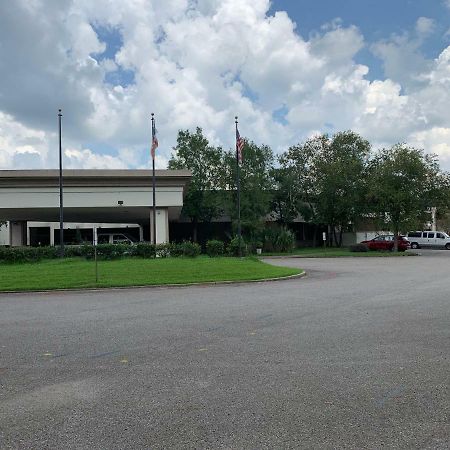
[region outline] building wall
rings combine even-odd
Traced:
[[[119,187],[115,188],[111,187],[64,187],[64,207],[71,208],[75,208],[110,207],[117,206],[119,201],[125,206],[134,206],[139,207],[152,206],[152,191],[151,187]],[[4,208],[17,208],[17,204],[22,208],[54,208],[59,206],[59,192],[57,188],[45,188],[4,188],[0,190],[0,205]],[[183,204],[183,187],[157,187],[156,191],[157,199],[157,204],[167,207],[174,206],[179,206]]]

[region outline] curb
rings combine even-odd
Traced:
[[[421,253],[414,253],[410,252],[412,253],[403,254],[396,256],[386,252],[386,255],[363,256],[347,255],[337,256],[317,255],[310,255],[306,256],[300,255],[283,255],[259,256],[259,259],[290,259],[294,258],[299,259],[316,259],[349,258],[375,258],[398,257],[421,256]]]
[[[226,285],[238,285],[254,283],[260,283],[280,281],[303,278],[307,275],[305,271],[300,272],[302,273],[287,276],[261,279],[245,280],[237,280],[235,281],[231,280],[203,282],[171,284],[146,285],[106,287],[73,288],[66,288],[46,290],[35,290],[13,291],[0,291],[0,296],[4,294],[25,294],[48,293],[61,292],[59,293],[86,292],[91,292],[132,289],[154,289],[169,288],[202,287]]]

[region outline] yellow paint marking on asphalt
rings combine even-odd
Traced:
[[[44,356],[52,356],[52,353],[48,352],[47,352],[42,355]]]
[[[128,360],[124,358],[125,359],[121,359],[120,362],[123,363],[128,363]]]
[[[202,348],[198,349],[199,352],[203,352],[209,350],[206,348]]]
[[[250,332],[249,335],[256,335],[256,332]]]

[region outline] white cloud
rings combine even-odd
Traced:
[[[13,117],[0,111],[0,169],[12,168],[17,159],[24,161],[26,157],[33,155],[33,165],[41,166],[47,158],[49,147],[49,135],[43,131],[29,128],[14,120]],[[36,154],[38,157],[38,161],[36,165]]]
[[[435,28],[436,25],[434,20],[430,18],[424,17],[419,17],[416,23],[416,31],[419,35],[426,36],[434,32]]]
[[[65,168],[70,169],[78,168],[83,169],[91,168],[96,169],[123,169],[127,168],[126,163],[120,159],[109,155],[101,155],[93,153],[91,150],[87,149],[80,150],[74,149],[66,149],[64,152],[64,156]]]
[[[442,164],[448,167],[450,163],[450,128],[434,127],[428,130],[415,133],[413,133],[410,137],[411,144],[419,148],[424,148],[427,152],[437,154]]]
[[[385,76],[390,79],[401,84],[405,89],[417,89],[417,77],[423,72],[427,71],[430,67],[430,63],[419,50],[422,44],[422,37],[418,38],[412,38],[407,34],[393,35],[390,39],[378,41],[370,47],[375,56],[381,59],[383,64]]]
[[[0,167],[56,167],[56,110],[62,107],[66,167],[93,167],[102,168],[143,167],[147,164],[150,129],[150,113],[155,111],[159,136],[158,167],[165,167],[179,129],[201,126],[210,140],[227,148],[233,145],[234,115],[239,114],[241,133],[259,143],[266,142],[279,151],[317,131],[334,131],[353,128],[375,142],[392,143],[409,139],[428,144],[430,130],[447,128],[450,121],[449,112],[450,46],[434,61],[425,60],[420,51],[421,42],[434,30],[434,21],[425,17],[418,18],[413,35],[402,34],[377,43],[371,47],[384,63],[387,79],[368,81],[369,67],[355,63],[356,56],[367,45],[360,30],[354,26],[344,27],[340,21],[334,21],[308,40],[299,35],[291,18],[284,11],[268,17],[270,0],[166,0],[162,2],[139,0],[120,2],[113,0],[75,0],[60,2],[19,0],[0,7],[0,69],[3,76],[0,88]],[[98,62],[99,56],[107,47],[95,31],[98,27],[121,34],[123,42],[116,54]],[[133,70],[135,81],[127,86],[104,81],[117,70]],[[274,119],[275,111],[285,111],[283,124]],[[444,132],[440,139],[443,146],[447,138]],[[108,155],[99,149],[108,147]]]

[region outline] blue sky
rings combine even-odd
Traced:
[[[414,29],[418,16],[430,17],[438,22],[441,31],[444,35],[450,25],[450,13],[441,0],[272,0],[271,12],[282,10],[287,11],[292,19],[297,23],[297,30],[304,38],[308,37],[309,33],[319,31],[324,24],[340,17],[345,25],[357,25],[369,41],[373,41],[387,37],[392,33],[398,33]],[[436,49],[442,46],[442,42],[438,43],[441,39],[435,38]]]
[[[134,2],[111,0],[49,2],[45,0],[18,0],[14,2],[0,2],[0,69],[3,76],[0,88],[0,168],[56,167],[56,111],[62,107],[66,166],[76,168],[143,168],[149,165],[150,113],[155,111],[160,144],[156,166],[164,169],[169,159],[179,130],[201,127],[211,143],[228,148],[233,146],[234,115],[239,115],[241,134],[259,144],[269,144],[277,154],[317,133],[351,129],[370,139],[375,149],[402,141],[438,154],[444,167],[450,168],[450,0],[141,0]]]
[[[445,36],[450,26],[450,9],[446,7],[443,0],[272,0],[271,14],[277,11],[287,11],[292,20],[297,23],[297,31],[302,37],[306,38],[321,31],[323,25],[340,18],[343,26],[355,25],[360,29],[368,44],[388,38],[393,34],[413,33],[418,17],[427,17],[433,19],[436,24],[435,32],[421,45],[420,49],[427,58],[433,59],[437,57],[445,46],[450,43],[450,35]],[[379,58],[375,57],[369,49],[365,48],[357,56],[357,61],[370,67],[369,78],[373,79],[384,77],[382,62]]]

